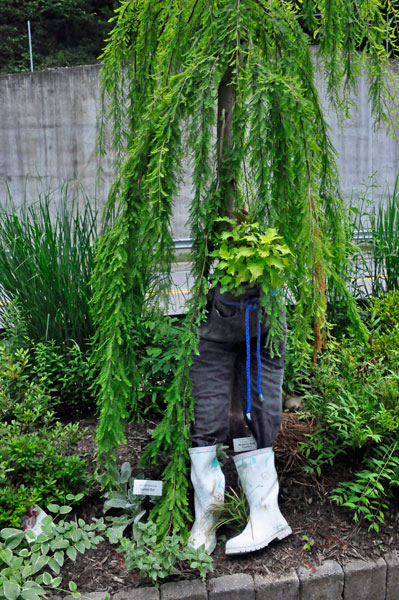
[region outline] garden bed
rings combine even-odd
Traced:
[[[356,468],[357,455],[336,460],[334,467],[325,469],[318,479],[304,473],[302,469],[304,462],[298,451],[298,444],[313,427],[312,422],[301,419],[299,414],[286,413],[275,447],[277,468],[280,476],[280,508],[292,528],[292,535],[280,542],[274,542],[267,548],[251,554],[237,557],[229,557],[224,554],[224,540],[236,532],[221,528],[218,536],[220,541],[213,555],[215,576],[237,573],[264,574],[271,572],[283,572],[301,565],[317,565],[327,559],[333,559],[343,564],[352,559],[372,559],[399,548],[399,499],[395,499],[378,533],[369,531],[367,522],[355,524],[350,511],[331,502],[329,496],[333,489],[343,481],[350,478],[351,471]],[[106,591],[111,593],[128,588],[151,585],[150,579],[144,579],[134,570],[127,570],[122,556],[114,545],[104,541],[95,549],[78,556],[76,562],[66,561],[62,571],[63,585],[66,589],[70,580],[76,581],[80,592]],[[127,443],[119,449],[118,462],[130,461],[134,475],[138,473],[137,462],[148,439],[147,428],[152,428],[154,424],[148,421],[146,424],[129,425],[127,429]],[[76,514],[88,522],[103,515],[102,511],[103,501],[97,488],[79,508]],[[86,453],[90,468],[95,469],[95,443],[92,439],[96,424],[93,419],[80,422],[87,430],[79,443],[78,451]],[[223,466],[226,477],[226,486],[238,487],[233,463],[230,458]],[[198,577],[198,573],[185,568],[179,576],[172,576],[167,580]],[[160,473],[146,471],[145,476],[156,478]]]

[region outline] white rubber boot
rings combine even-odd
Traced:
[[[234,459],[241,483],[249,505],[250,513],[249,521],[243,532],[226,543],[226,554],[234,554],[251,552],[267,546],[272,540],[277,539],[281,540],[292,533],[291,529],[282,515],[278,506],[278,480],[274,462],[274,453],[271,447],[235,455]]]
[[[194,489],[195,519],[187,545],[196,549],[203,545],[208,553],[211,554],[216,546],[216,540],[215,527],[218,515],[217,514],[218,510],[224,503],[224,498],[225,478],[216,455],[216,446],[208,446],[206,447],[190,448],[189,450],[191,461],[191,479]]]

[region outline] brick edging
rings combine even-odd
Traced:
[[[301,566],[296,570],[292,569],[282,574],[257,575],[253,576],[243,573],[212,578],[206,583],[199,580],[187,580],[162,584],[159,589],[152,587],[130,589],[111,594],[100,592],[82,594],[81,598],[89,600],[128,600],[341,600],[399,600],[399,552],[395,551],[375,560],[352,560],[342,567],[337,561],[327,560],[318,566]],[[50,600],[61,600],[60,596],[52,596]],[[69,595],[62,600],[73,600],[73,596]]]

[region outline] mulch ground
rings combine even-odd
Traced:
[[[276,464],[280,480],[280,508],[292,529],[292,535],[282,541],[272,543],[265,549],[246,555],[235,557],[226,557],[223,540],[239,532],[225,529],[219,530],[220,543],[213,554],[214,570],[210,577],[236,573],[261,574],[278,571],[284,572],[304,564],[308,566],[317,565],[327,559],[337,560],[341,565],[352,559],[372,559],[399,548],[399,498],[395,499],[378,533],[369,531],[367,522],[354,523],[351,511],[338,506],[329,499],[332,490],[340,483],[348,479],[356,464],[356,456],[343,459],[332,468],[326,469],[320,478],[311,477],[303,472],[304,458],[299,452],[299,443],[314,427],[313,422],[301,420],[296,413],[286,413],[275,447]],[[61,574],[66,589],[70,580],[76,581],[80,592],[104,591],[112,593],[128,588],[151,585],[150,580],[141,578],[136,570],[126,570],[123,557],[114,546],[104,541],[96,549],[79,556],[75,562],[66,561]],[[134,474],[138,473],[137,463],[148,440],[147,428],[153,428],[153,422],[145,425],[130,425],[127,430],[127,444],[120,448],[118,459],[120,464],[125,461],[131,462]],[[75,513],[89,522],[104,515],[102,511],[103,501],[97,488]],[[95,467],[95,445],[93,439],[95,422],[88,420],[81,423],[87,430],[79,444],[78,451],[85,453],[93,471]],[[226,477],[226,486],[238,489],[233,461],[229,459],[223,466]],[[167,579],[198,578],[198,573],[188,569],[178,575]],[[311,544],[311,549],[307,550],[303,547],[308,540]],[[153,473],[145,474],[150,478],[156,478]]]

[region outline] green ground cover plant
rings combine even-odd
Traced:
[[[307,395],[307,409],[318,418],[318,428],[303,445],[302,450],[308,458],[308,472],[320,474],[324,465],[332,465],[339,455],[347,455],[354,466],[352,480],[342,482],[335,490],[332,497],[337,503],[353,510],[355,521],[362,517],[370,522],[370,527],[377,531],[389,506],[389,499],[399,485],[399,292],[390,292],[384,297],[372,299],[366,311],[372,333],[368,341],[361,343],[354,337],[344,337],[338,341],[333,341],[330,347],[314,370],[312,389]]]
[[[40,383],[30,381],[26,371],[29,360],[29,354],[27,350],[8,351],[5,346],[0,347],[0,525],[20,526],[22,517],[31,505],[52,502],[63,502],[67,494],[85,492],[90,488],[91,480],[87,472],[87,465],[83,457],[73,453],[73,448],[80,436],[78,423],[64,425],[55,419],[51,398]]]
[[[118,508],[120,514],[116,516],[106,516],[105,521],[107,526],[105,533],[112,544],[118,544],[118,551],[124,555],[125,562],[127,569],[138,569],[142,577],[150,577],[154,584],[158,585],[159,581],[170,575],[182,573],[184,562],[198,571],[203,580],[207,574],[213,570],[212,559],[204,549],[195,550],[186,546],[184,537],[173,532],[165,536],[159,542],[155,523],[142,521],[147,512],[143,508],[143,496],[134,495],[133,490],[134,479],[132,476],[130,463],[124,462],[119,472],[116,468],[113,474],[113,490],[105,493],[104,513]]]
[[[41,524],[41,531],[38,535],[30,530],[23,531],[14,527],[3,528],[0,532],[0,591],[4,600],[36,600],[60,589],[62,579],[59,574],[66,558],[75,561],[78,553],[84,554],[88,550],[94,548],[104,539],[101,534],[106,528],[102,519],[98,519],[95,523],[87,524],[82,519],[68,521],[63,517],[72,511],[71,505],[64,505],[50,504],[45,508],[55,516],[46,515]],[[80,597],[80,593],[76,591],[76,586],[73,582],[69,582],[69,591],[75,599]],[[66,500],[77,502],[82,498],[83,494],[74,495],[68,493]]]

